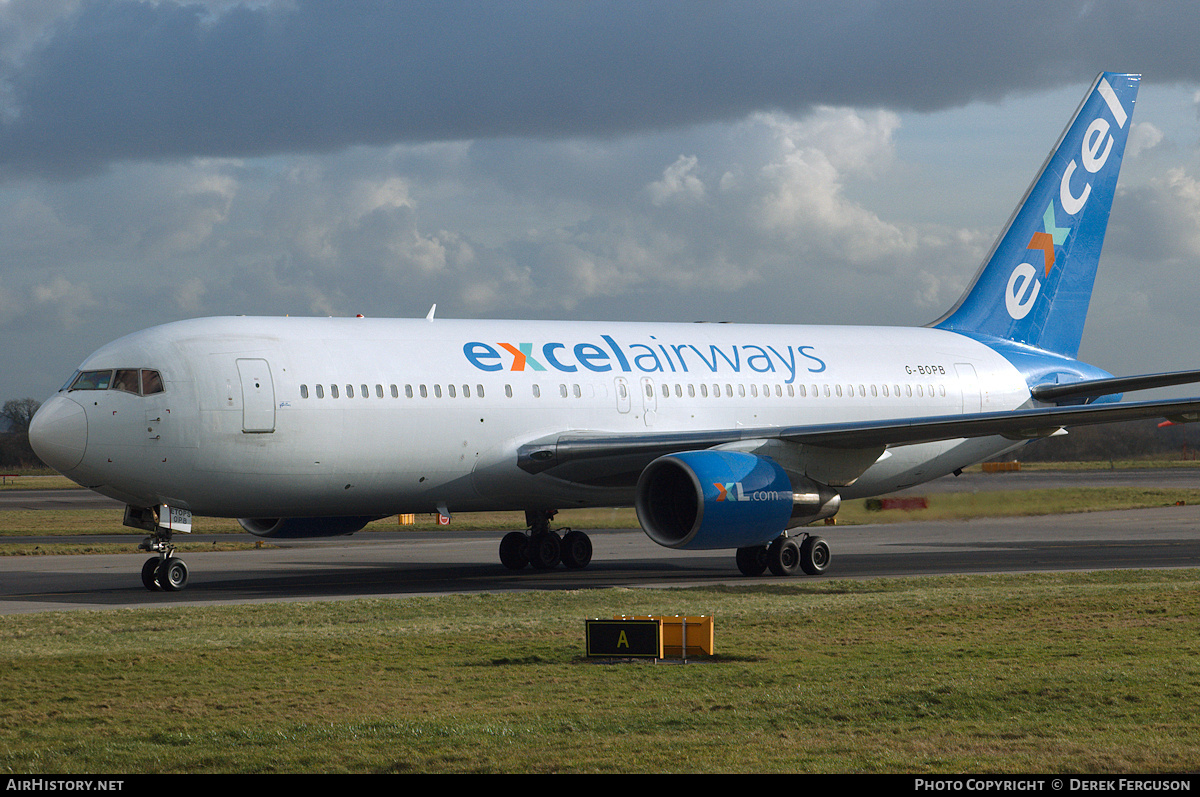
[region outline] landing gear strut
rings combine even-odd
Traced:
[[[553,530],[549,526],[551,519],[557,514],[557,510],[526,510],[526,519],[528,528],[526,532],[514,531],[505,535],[501,542],[499,551],[501,562],[509,569],[520,570],[531,564],[535,570],[548,570],[557,567],[560,563],[569,569],[581,569],[589,565],[592,555],[592,545],[590,539],[584,532],[568,529]],[[558,531],[566,531],[560,539]]]
[[[179,591],[186,586],[188,579],[188,569],[183,560],[175,556],[175,547],[172,542],[172,522],[176,521],[178,512],[165,505],[154,507],[144,507],[126,506],[124,525],[149,531],[150,535],[139,544],[139,549],[158,554],[145,561],[141,571],[142,584],[150,591]],[[183,531],[190,531],[190,512],[183,511],[183,516],[187,519]]]
[[[785,534],[776,539],[768,546],[750,546],[737,549],[736,560],[739,571],[748,576],[760,576],[768,569],[776,576],[789,576],[801,571],[809,575],[822,575],[829,566],[831,555],[827,542],[822,537],[806,534],[799,543]]]
[[[188,569],[186,563],[175,555],[175,547],[171,542],[171,530],[159,528],[139,545],[139,549],[157,552],[158,555],[147,559],[142,568],[141,575],[142,582],[146,589],[153,591],[180,591],[186,586],[188,579]]]

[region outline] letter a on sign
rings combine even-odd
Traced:
[[[636,620],[632,619],[610,620],[587,619],[584,623],[588,657],[655,658],[663,658],[661,624],[655,620]]]

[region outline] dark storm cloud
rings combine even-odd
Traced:
[[[562,0],[443,2],[296,2],[231,7],[106,0],[85,0],[34,45],[1,65],[0,171],[70,174],[115,160],[329,151],[351,145],[511,136],[602,136],[736,118],[759,108],[798,111],[817,103],[927,110],[1087,80],[1102,68],[1142,71],[1160,82],[1200,79],[1200,60],[1191,55],[1200,20],[1192,2],[991,3],[929,2],[566,2]]]

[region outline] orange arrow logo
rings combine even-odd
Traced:
[[[1044,232],[1034,232],[1027,249],[1039,249],[1044,252],[1045,264],[1045,273],[1048,278],[1055,261],[1054,246],[1054,238],[1050,233]]]

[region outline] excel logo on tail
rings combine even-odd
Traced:
[[[1068,162],[1062,172],[1056,198],[1052,195],[1041,217],[1041,229],[1034,232],[1026,248],[1027,252],[1041,252],[1044,278],[1048,278],[1055,264],[1057,247],[1063,247],[1091,194],[1092,179],[1106,164],[1115,142],[1111,134],[1112,124],[1102,116],[1097,116],[1088,125],[1082,136],[1079,155]],[[1042,289],[1037,267],[1026,261],[1015,267],[1009,277],[1005,292],[1005,306],[1011,318],[1021,320],[1029,314]],[[1102,78],[1096,88],[1118,129],[1124,129],[1129,116],[1106,79]],[[1049,169],[1042,179],[1052,179]],[[1066,226],[1058,226],[1061,219]]]
[[[1037,271],[1033,265],[1027,262],[1023,262],[1013,270],[1009,279],[1005,295],[1006,307],[1010,316],[1015,320],[1023,319],[1030,311],[1040,292],[1042,286]],[[1055,246],[1063,246],[1070,231],[1071,227],[1058,227],[1056,223],[1055,202],[1051,200],[1043,217],[1043,230],[1034,233],[1027,247],[1027,251],[1039,251],[1043,252],[1044,274],[1048,278],[1055,262]]]

